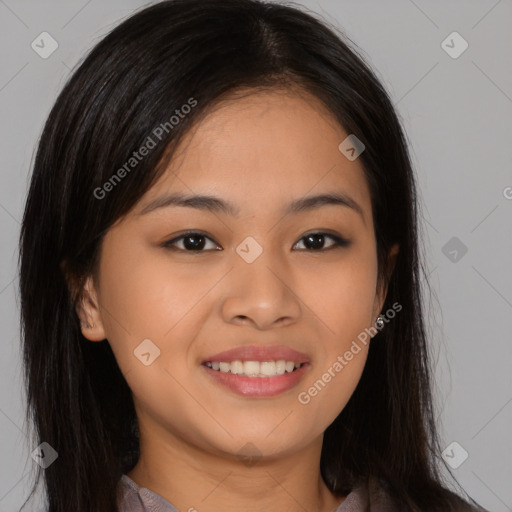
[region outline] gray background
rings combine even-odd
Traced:
[[[512,510],[512,271],[512,140],[512,0],[396,0],[383,2],[364,0],[311,0],[300,2],[345,31],[362,50],[389,91],[401,117],[409,139],[421,195],[428,273],[435,295],[428,312],[435,371],[437,405],[444,449],[455,441],[461,446],[449,447],[445,460],[460,462],[462,448],[470,455],[453,473],[469,494],[489,510],[499,512]],[[0,0],[0,99],[1,119],[0,228],[1,232],[0,305],[2,336],[0,351],[0,512],[15,512],[27,495],[33,450],[23,426],[23,402],[18,327],[18,300],[16,262],[17,240],[34,148],[46,116],[65,80],[80,58],[112,27],[147,2],[132,0],[74,0],[70,1]],[[40,57],[30,45],[45,30],[58,42],[58,48],[47,60]],[[455,30],[470,44],[466,51],[454,60],[440,44]],[[460,41],[447,39],[454,52],[461,48]]]

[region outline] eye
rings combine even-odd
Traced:
[[[339,236],[327,233],[321,232],[315,232],[304,235],[300,240],[294,247],[296,247],[304,240],[305,250],[314,252],[318,252],[337,248],[338,247],[348,247],[351,242]],[[333,241],[328,247],[323,247],[327,238]]]
[[[222,250],[213,241],[210,237],[200,232],[192,232],[192,231],[183,234],[173,239],[162,244],[163,247],[190,252],[204,252],[205,246],[208,246],[208,241],[212,243],[213,247],[208,248],[205,250]],[[178,244],[182,244],[179,247]]]
[[[188,252],[204,252],[214,250],[222,250],[210,237],[203,233],[198,231],[190,231],[179,236],[162,244],[163,247]],[[345,247],[350,246],[351,242],[339,236],[322,232],[315,232],[304,235],[294,246],[296,249],[304,240],[304,248],[298,247],[311,252],[319,252],[332,249],[339,247]],[[326,248],[325,245],[327,239],[332,241]],[[209,241],[212,245],[207,247]]]

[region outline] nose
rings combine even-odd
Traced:
[[[234,267],[224,284],[226,292],[225,297],[221,304],[221,313],[225,322],[242,325],[251,325],[259,330],[263,330],[278,326],[284,326],[294,323],[301,317],[301,302],[295,291],[292,274],[285,264],[280,264],[272,258],[269,251],[264,251],[253,263],[248,263],[235,254]]]

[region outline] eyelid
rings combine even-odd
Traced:
[[[220,246],[211,235],[203,231],[195,229],[197,230],[189,230],[178,235],[173,237],[173,238],[162,243],[161,246],[168,249],[172,249],[183,252],[193,253],[208,252],[212,251],[212,249],[204,250],[196,251],[189,251],[175,247],[174,244],[179,241],[189,236],[195,235],[199,235],[209,240],[219,247]],[[214,250],[224,250],[222,249],[213,249]]]
[[[328,229],[318,229],[307,232],[300,236],[298,240],[292,245],[294,247],[309,235],[323,235],[334,240],[335,243],[329,247],[317,250],[300,249],[300,251],[313,253],[316,252],[321,253],[331,249],[342,248],[350,246],[352,241]],[[163,243],[162,247],[169,249],[173,249],[182,252],[192,253],[211,252],[212,249],[193,251],[193,250],[188,251],[184,249],[176,248],[173,244],[187,237],[187,236],[198,235],[208,239],[219,247],[220,246],[210,234],[200,230],[189,230]],[[214,250],[223,250],[222,248],[220,249],[213,249]]]
[[[328,229],[318,229],[316,230],[310,231],[302,235],[299,239],[294,245],[294,246],[308,236],[313,235],[322,235],[329,238],[333,239],[335,243],[329,247],[315,251],[316,250],[310,250],[304,249],[301,251],[314,253],[317,252],[319,253],[327,251],[331,249],[342,248],[350,246],[352,242],[348,239],[344,237],[339,234],[335,233]]]

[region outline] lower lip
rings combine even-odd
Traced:
[[[217,382],[226,387],[237,394],[249,397],[271,397],[287,391],[297,385],[304,375],[310,365],[306,363],[296,370],[290,373],[286,373],[282,375],[270,377],[251,377],[236,375],[229,373],[225,373],[215,370],[203,365],[202,366]]]

